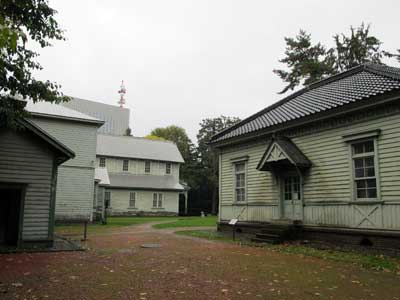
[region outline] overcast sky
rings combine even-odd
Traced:
[[[56,42],[53,47],[41,50],[39,60],[45,68],[37,77],[61,83],[64,94],[109,104],[117,104],[120,81],[125,80],[127,105],[131,111],[131,123],[134,135],[141,136],[148,134],[153,128],[173,124],[184,127],[194,142],[201,119],[223,115],[244,118],[280,99],[277,93],[284,85],[271,70],[281,67],[278,61],[283,55],[285,49],[284,36],[295,36],[300,28],[312,33],[314,40],[331,46],[333,34],[348,31],[350,25],[358,26],[362,21],[372,24],[372,33],[381,39],[386,50],[400,49],[399,30],[400,1],[396,0],[343,0],[331,2],[316,0],[301,1],[233,0],[132,0],[128,1],[108,0],[50,0],[50,5],[58,11],[57,20],[66,33],[67,41]]]

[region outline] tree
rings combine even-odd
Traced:
[[[311,35],[302,30],[295,38],[285,38],[286,45],[285,57],[279,61],[287,66],[288,70],[272,70],[287,84],[280,93],[284,93],[300,85],[307,85],[320,80],[328,76],[336,74],[366,62],[371,62],[381,64],[383,57],[389,57],[394,55],[381,49],[382,44],[378,38],[370,34],[370,25],[366,26],[362,24],[357,28],[350,27],[350,35],[341,34],[337,34],[333,37],[334,41],[334,47],[328,49],[320,43],[313,45],[311,39]]]
[[[331,57],[325,47],[318,43],[313,46],[311,39],[311,35],[300,29],[300,33],[294,38],[289,38],[285,37],[286,45],[285,58],[278,61],[285,64],[289,67],[290,71],[280,70],[273,70],[273,72],[279,76],[284,82],[288,83],[286,87],[280,92],[281,94],[293,89],[303,82],[306,85],[319,80],[323,77],[334,72],[334,64]]]
[[[240,121],[240,118],[221,116],[220,117],[214,118],[203,119],[200,125],[200,129],[197,135],[198,145],[197,149],[202,168],[200,175],[203,179],[203,183],[207,185],[209,193],[211,191],[211,213],[216,215],[218,206],[218,168],[219,162],[217,153],[211,150],[208,144],[213,136],[217,133],[231,126]]]
[[[57,12],[48,5],[48,1],[44,0],[2,0],[0,3],[0,126],[5,126],[16,127],[15,119],[28,115],[24,110],[24,105],[19,101],[15,101],[16,97],[24,99],[31,99],[35,102],[40,101],[56,102],[67,101],[68,97],[63,96],[59,90],[60,86],[54,82],[36,80],[32,74],[32,70],[41,70],[42,66],[34,60],[39,54],[27,48],[27,45],[35,42],[43,48],[51,46],[50,40],[64,40],[63,33],[54,17]]]

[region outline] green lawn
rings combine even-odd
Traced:
[[[108,217],[107,222],[105,225],[97,223],[88,225],[88,234],[100,232],[112,228],[123,227],[142,224],[152,222],[165,221],[169,221],[175,222],[179,217]],[[55,227],[55,231],[59,234],[70,235],[78,235],[83,234],[83,224],[74,224],[66,225],[60,224]]]
[[[216,226],[217,221],[217,217],[215,216],[209,216],[205,217],[182,217],[167,223],[165,223],[153,225],[153,228],[160,229],[170,228],[189,227],[209,227]]]
[[[263,244],[262,246],[267,250],[284,253],[301,255],[315,257],[323,259],[361,266],[367,268],[377,270],[382,270],[398,272],[400,273],[400,257],[389,257],[382,255],[374,255],[353,251],[322,250],[306,246],[288,244],[274,245]],[[234,242],[230,233],[222,233],[211,230],[186,230],[176,232],[176,234],[194,237],[227,242]],[[260,244],[255,244],[247,240],[238,240],[235,242],[240,242],[241,244],[254,245],[260,246]]]

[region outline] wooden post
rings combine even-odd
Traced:
[[[86,241],[87,239],[87,229],[88,221],[85,221],[84,224],[84,234],[83,241]]]

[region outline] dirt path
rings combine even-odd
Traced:
[[[135,226],[115,229],[91,237],[87,244],[90,250],[83,252],[20,254],[0,255],[0,299],[69,299],[73,300],[88,299],[192,299],[356,299],[400,299],[400,276],[391,273],[377,272],[314,258],[278,253],[270,250],[184,237],[175,235],[171,229],[159,230],[152,229],[152,223]],[[146,249],[139,246],[145,243],[159,243],[161,248]]]

